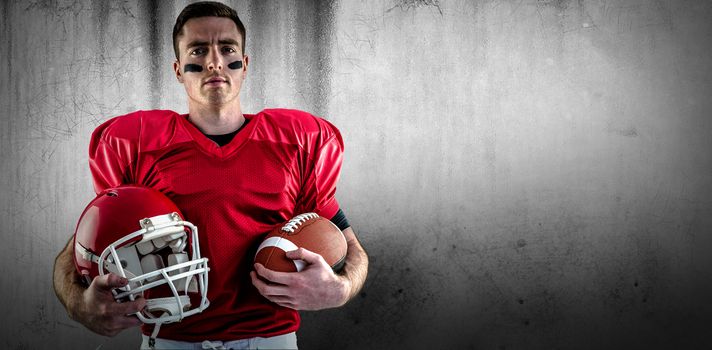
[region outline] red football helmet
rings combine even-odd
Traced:
[[[203,311],[210,304],[207,298],[208,276],[207,258],[201,258],[200,253],[197,228],[189,222],[184,221],[176,205],[159,191],[139,186],[121,186],[103,191],[86,207],[79,220],[74,237],[74,261],[78,272],[90,282],[93,278],[110,272],[128,279],[129,284],[113,291],[116,300],[133,300],[139,295],[146,299],[146,308],[135,315],[145,323],[161,324],[175,322]]]

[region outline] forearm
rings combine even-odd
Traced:
[[[140,325],[141,321],[136,316],[129,316],[143,309],[146,301],[142,298],[130,302],[118,303],[114,300],[112,289],[125,286],[128,280],[113,274],[107,274],[93,279],[90,286],[86,286],[81,276],[75,269],[73,258],[74,254],[71,238],[68,244],[55,260],[53,279],[55,292],[60,301],[65,307],[70,318],[82,324],[95,333],[107,336],[113,336],[124,329]]]
[[[347,252],[345,264],[343,270],[339,272],[339,275],[345,278],[348,282],[347,294],[344,303],[347,302],[357,295],[364,285],[368,271],[368,256],[356,237],[354,232],[350,227],[343,230],[344,235],[347,241]]]
[[[73,260],[73,246],[72,248],[73,239],[70,239],[67,245],[59,254],[55,260],[53,279],[55,292],[58,298],[67,311],[70,317],[74,319],[74,303],[82,298],[82,294],[85,289],[83,282],[80,275],[76,271]]]

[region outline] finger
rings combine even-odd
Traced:
[[[266,286],[266,283],[260,279],[257,275],[255,271],[251,271],[250,274],[251,279],[254,286],[259,290],[260,290]]]
[[[129,315],[134,314],[143,310],[146,304],[146,300],[143,298],[138,298],[133,301],[129,301],[118,303],[114,306],[114,310],[116,314],[123,315]]]
[[[287,287],[276,285],[266,285],[261,289],[261,293],[263,296],[270,297],[283,297],[287,296],[288,297],[290,295],[289,290]]]
[[[269,296],[268,299],[273,302],[279,304],[285,304],[289,303],[290,304],[294,304],[295,302],[293,298],[285,296]]]
[[[285,286],[274,284],[270,284],[265,282],[258,277],[253,270],[250,274],[252,281],[253,285],[257,288],[261,295],[265,296],[265,297],[281,295],[288,295],[288,290]]]
[[[312,252],[304,248],[299,248],[299,249],[287,252],[286,254],[287,258],[294,260],[302,260],[309,264],[315,264],[319,262],[324,259],[319,254]]]
[[[117,328],[124,329],[128,328],[133,327],[141,326],[143,323],[137,316],[133,315],[128,315],[130,316],[124,316],[117,319]]]
[[[251,271],[250,274],[252,282],[256,289],[258,290],[260,294],[264,295],[264,292],[269,285],[267,281],[259,277],[255,271]]]
[[[275,304],[276,304],[283,307],[290,308],[296,310],[297,310],[297,308],[296,304],[289,302],[275,302]]]
[[[125,286],[129,281],[125,278],[121,277],[110,272],[109,274],[101,276],[97,276],[92,282],[96,287],[100,289],[109,290]]]
[[[142,325],[144,323],[134,314],[141,310],[145,304],[145,299],[122,303],[113,303],[106,312],[105,319],[102,326],[104,330],[102,334],[113,336],[125,329]]]
[[[256,263],[254,266],[255,268],[255,272],[261,277],[269,281],[269,282],[276,283],[284,285],[288,285],[291,280],[291,273],[288,273],[271,270],[266,268],[260,263]]]
[[[285,296],[263,296],[269,301],[281,306],[296,309],[296,304],[292,297]]]
[[[104,323],[100,329],[100,334],[109,336],[113,336],[119,333],[123,330],[129,328],[136,327],[142,325],[142,323],[137,317],[133,316],[124,316],[120,317],[112,318],[110,322]]]

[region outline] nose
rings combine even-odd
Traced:
[[[218,52],[218,48],[213,48],[215,49],[211,50],[207,58],[208,60],[206,67],[207,66],[208,71],[213,71],[217,70],[219,71],[223,70],[223,63],[221,55]]]

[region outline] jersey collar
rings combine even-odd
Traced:
[[[179,120],[179,124],[190,134],[192,138],[204,152],[219,158],[224,158],[228,157],[240,148],[251,136],[260,118],[254,118],[258,115],[244,114],[245,119],[249,121],[234,137],[229,143],[221,147],[211,140],[204,134],[192,123],[188,119],[188,114],[181,114]]]

